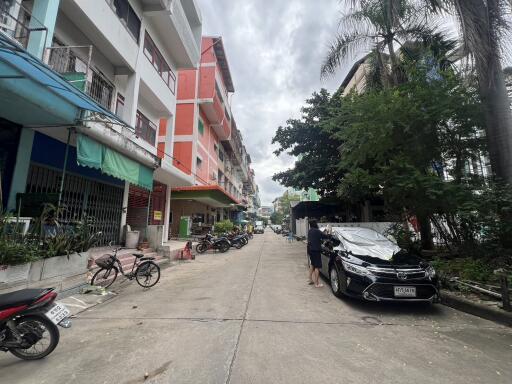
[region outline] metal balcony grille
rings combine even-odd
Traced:
[[[107,109],[112,110],[113,99],[115,92],[115,87],[101,72],[93,68],[91,64],[92,50],[93,46],[54,46],[47,49],[46,60],[48,65],[54,70],[62,74],[79,89],[83,91],[98,103]]]
[[[47,35],[47,28],[41,22],[31,15],[31,13],[17,1],[0,0],[0,33],[1,33],[17,43],[27,50],[30,37],[33,33],[43,34],[46,41]]]

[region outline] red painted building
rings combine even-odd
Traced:
[[[186,194],[179,187],[171,192],[173,217],[172,234],[176,233],[178,228],[178,220],[180,216],[196,216],[201,224],[212,225],[216,221],[230,216],[230,212],[238,207],[243,198],[244,181],[249,173],[248,157],[241,142],[241,137],[233,117],[230,105],[230,96],[235,91],[222,39],[218,37],[203,37],[202,42],[200,66],[196,69],[179,70],[178,77],[177,101],[173,148],[174,166],[185,173],[192,176],[194,186],[187,188]],[[205,199],[205,190],[211,190],[211,196]],[[191,200],[191,194],[197,190],[197,198]],[[219,190],[225,195],[219,199]]]

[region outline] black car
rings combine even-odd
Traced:
[[[321,273],[330,280],[331,289],[336,296],[349,296],[364,299],[370,301],[414,301],[435,302],[439,300],[438,280],[434,268],[420,258],[400,249],[397,245],[379,233],[371,229],[356,227],[334,227],[332,231],[332,239],[325,241],[322,252],[322,268]]]

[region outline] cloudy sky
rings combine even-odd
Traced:
[[[337,76],[327,81],[320,81],[320,66],[329,42],[335,34],[340,13],[340,0],[197,0],[203,16],[203,35],[222,35],[235,87],[232,103],[233,113],[252,159],[263,205],[268,204],[285,190],[271,179],[276,172],[293,166],[293,160],[286,156],[275,157],[270,141],[279,125],[284,125],[288,118],[300,116],[300,107],[312,92],[324,87],[331,91],[337,88],[346,69],[342,69]]]

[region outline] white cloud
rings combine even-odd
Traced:
[[[341,76],[326,82],[320,81],[320,65],[327,50],[328,43],[336,31],[340,5],[339,0],[297,0],[291,1],[257,0],[236,1],[232,0],[198,0],[203,16],[203,35],[222,35],[235,87],[235,93],[232,99],[232,107],[237,125],[243,134],[245,144],[252,158],[262,203],[267,205],[285,189],[271,179],[273,174],[293,166],[293,159],[288,156],[275,157],[271,141],[276,129],[290,118],[299,116],[301,107],[312,92],[324,87],[332,91],[341,83]]]

